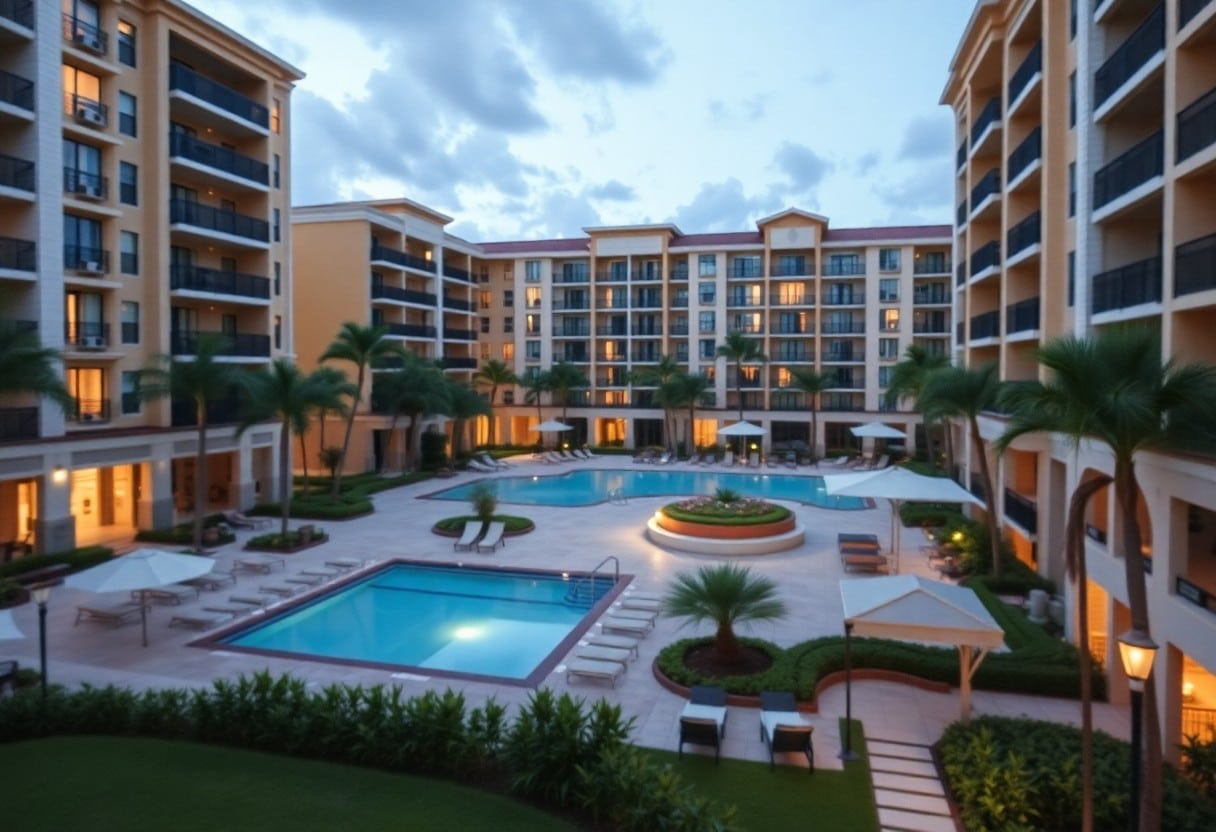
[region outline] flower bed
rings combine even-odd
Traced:
[[[796,519],[789,509],[759,499],[743,498],[725,501],[711,497],[697,497],[664,506],[656,516],[656,523],[664,530],[687,536],[720,539],[750,539],[768,537],[789,532],[795,528]]]

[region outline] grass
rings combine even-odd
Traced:
[[[434,524],[435,529],[452,534],[460,534],[463,530],[466,523],[471,522],[481,522],[476,515],[461,515],[441,519]],[[529,518],[512,515],[495,514],[492,518],[493,521],[500,521],[505,523],[505,532],[510,533],[529,531],[534,528],[534,523]]]
[[[804,768],[779,764],[771,772],[768,764],[726,759],[715,765],[713,757],[695,753],[678,758],[676,752],[648,751],[656,763],[671,765],[684,781],[722,805],[734,805],[738,811],[736,818],[740,827],[751,832],[785,832],[813,828],[843,832],[878,832],[878,824],[861,724],[853,721],[852,743],[860,757],[842,772],[818,768],[809,776]],[[758,731],[758,712],[733,709],[727,731]]]
[[[5,783],[4,813],[28,831],[74,829],[133,832],[236,830],[292,830],[307,829],[372,830],[406,828],[413,830],[484,829],[507,830],[571,830],[576,828],[563,820],[509,799],[455,784],[326,763],[188,743],[96,737],[64,737],[12,744],[0,756],[0,781]]]

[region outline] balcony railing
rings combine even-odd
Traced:
[[[1007,257],[1011,258],[1018,253],[1041,242],[1041,213],[1037,210],[1019,222],[1007,231]]]
[[[994,338],[1000,336],[1000,314],[998,310],[993,310],[989,312],[979,314],[971,317],[969,334],[970,340],[978,340],[988,338]]]
[[[1210,146],[1216,142],[1216,88],[1214,88],[1177,114],[1177,132],[1176,163],[1179,163]]]
[[[1094,197],[1093,206],[1095,210],[1122,196],[1138,186],[1162,174],[1164,161],[1163,131],[1157,131],[1097,171],[1094,176]]]
[[[596,272],[595,277],[596,282],[626,282],[629,274],[623,270],[603,270]]]
[[[829,277],[838,276],[852,276],[863,277],[866,273],[866,267],[864,261],[859,258],[855,260],[848,259],[842,260],[834,260],[829,258],[824,265],[823,276]]]
[[[29,111],[33,111],[34,93],[34,85],[32,81],[0,69],[0,102]]]
[[[814,306],[814,296],[808,293],[795,295],[789,294],[770,294],[768,303],[772,306]]]
[[[1008,86],[1008,102],[1014,102],[1028,85],[1035,74],[1041,72],[1042,66],[1042,41],[1035,42],[1035,44],[1011,77]]]
[[[959,286],[963,285],[967,277],[967,263],[961,261],[956,267],[956,285]]]
[[[94,199],[105,200],[108,196],[108,178],[96,173],[89,172],[70,167],[64,167],[63,171],[64,179],[63,189],[66,194],[73,195],[81,195]]]
[[[451,357],[445,356],[440,359],[441,366],[445,369],[475,369],[479,366],[477,359],[472,357]]]
[[[578,364],[590,363],[590,354],[585,351],[577,352],[576,350],[571,352],[567,352],[561,355],[561,360],[571,363],[580,363]]]
[[[6,187],[33,193],[35,186],[35,166],[34,162],[7,155],[0,154],[0,187]]]
[[[815,272],[814,260],[808,259],[801,262],[789,263],[783,263],[779,261],[773,264],[770,270],[770,276],[775,277],[805,277],[814,276]]]
[[[467,270],[454,265],[450,265],[445,263],[443,267],[443,275],[447,277],[467,282],[473,282],[471,273]]]
[[[554,278],[554,282],[566,284],[588,283],[590,279],[590,273],[586,270],[574,270],[569,272],[563,271],[560,275],[555,273]]]
[[[588,310],[590,307],[590,302],[588,298],[580,299],[554,299],[552,309],[556,311],[583,310]]]
[[[743,261],[733,261],[730,265],[728,271],[728,278],[733,279],[758,279],[763,277],[763,272],[759,262],[748,260]]]
[[[109,38],[107,33],[94,24],[81,19],[65,12],[62,16],[62,32],[65,40],[79,47],[98,54],[107,54]]]
[[[65,322],[65,344],[73,347],[89,349],[102,349],[108,346],[110,342],[110,327],[108,323],[96,321]]]
[[[233,333],[174,330],[170,333],[171,355],[196,355],[199,339],[206,334],[222,338],[225,343],[218,355],[232,357],[270,357],[270,336],[246,333]]]
[[[169,76],[169,88],[189,94],[245,120],[264,128],[269,128],[269,112],[266,107],[226,86],[203,76],[181,64],[171,62]]]
[[[956,227],[961,227],[966,223],[969,211],[968,210],[968,201],[965,197],[962,202],[957,206],[956,213]]]
[[[108,422],[111,417],[111,402],[107,399],[76,399],[65,414],[66,422],[83,423],[95,423]]]
[[[963,167],[966,161],[968,145],[965,139],[958,147],[956,153],[956,169],[959,169]]]
[[[1094,314],[1155,302],[1160,302],[1162,298],[1162,280],[1161,257],[1156,256],[1095,275],[1093,279],[1091,308]]]
[[[1216,288],[1216,234],[1212,234],[1177,246],[1175,253],[1175,271],[1174,289],[1175,297]]]
[[[0,16],[10,20],[20,25],[30,29],[34,28],[34,9],[32,0],[0,0]]]
[[[673,335],[689,335],[689,326],[687,322],[683,322],[681,323],[673,323],[669,325],[668,334]]]
[[[926,255],[916,259],[914,263],[913,275],[934,275],[938,274],[949,275],[952,269],[950,258],[944,255]]]
[[[843,412],[858,411],[863,409],[861,397],[848,393],[829,393],[821,395],[820,410],[825,411]]]
[[[383,299],[416,304],[432,307],[436,306],[438,298],[436,294],[373,283],[370,296],[374,299]]]
[[[395,323],[386,324],[387,330],[387,334],[394,336],[422,338],[435,338],[437,335],[437,329],[433,326],[417,324]]]
[[[228,174],[264,185],[269,185],[269,169],[267,164],[224,147],[206,142],[184,132],[170,132],[170,156],[185,159]]]
[[[553,328],[553,336],[559,338],[590,337],[590,327],[586,325],[582,326],[557,326]]]
[[[1001,102],[999,95],[989,100],[983,108],[974,123],[970,135],[972,148],[976,145],[988,127],[999,119],[1001,115]]]
[[[1034,297],[1006,306],[1006,334],[1037,330],[1040,326],[1040,298]]]
[[[170,223],[180,223],[261,242],[269,242],[269,223],[262,219],[202,204],[184,199],[172,199],[170,203]]]
[[[1199,13],[1211,0],[1179,0],[1178,17],[1178,30],[1183,29],[1190,21],[1196,17]]]
[[[852,321],[826,321],[822,324],[821,331],[824,334],[865,334],[865,322],[860,320],[854,320]]]
[[[0,441],[16,441],[34,439],[38,438],[39,432],[39,411],[37,406],[31,407],[0,407]]]
[[[1144,21],[1111,55],[1094,74],[1094,107],[1100,106],[1108,99],[1159,51],[1164,50],[1165,38],[1165,12],[1164,3],[1159,3]]]
[[[77,93],[64,92],[64,112],[81,124],[98,129],[104,129],[109,122],[108,115],[109,110],[108,106],[96,100]]]
[[[969,273],[972,278],[984,270],[991,267],[998,267],[1000,263],[1000,244],[996,241],[991,241],[973,252],[969,262]]]
[[[770,322],[769,333],[779,335],[789,335],[810,334],[814,331],[811,322],[801,323],[795,323],[776,321]]]
[[[1008,180],[1012,182],[1019,175],[1036,161],[1042,158],[1042,132],[1041,127],[1035,127],[1011,153],[1008,158]]]
[[[757,307],[765,305],[762,296],[756,295],[757,296],[742,294],[733,294],[727,296],[727,301],[726,305],[729,307]]]
[[[443,297],[443,304],[444,308],[465,311],[473,311],[473,305],[470,301],[461,299],[445,294]]]
[[[661,298],[651,297],[638,297],[632,301],[632,307],[641,309],[652,308],[657,309],[662,307],[663,303]]]
[[[945,321],[913,321],[913,334],[948,334],[949,328]]]
[[[636,281],[660,281],[663,273],[656,267],[652,268],[635,270],[631,274],[631,280]]]
[[[669,279],[672,281],[687,281],[689,277],[689,271],[687,265],[670,270],[669,273]]]
[[[770,362],[809,362],[814,361],[815,355],[814,350],[800,349],[786,349],[777,351],[770,356]]]
[[[1001,181],[999,168],[993,168],[986,173],[973,188],[970,194],[970,203],[972,212],[989,196],[1000,193],[1001,187]]]
[[[1007,487],[1004,491],[1004,513],[1006,517],[1016,523],[1029,533],[1037,534],[1037,504],[1032,500],[1021,495]]]
[[[915,288],[913,294],[913,305],[938,305],[952,303],[952,298],[950,292],[943,287],[939,289],[925,289]]]
[[[825,306],[865,305],[865,295],[864,291],[839,292],[828,291],[823,293],[821,297],[821,303]]]
[[[458,328],[444,327],[442,331],[444,340],[456,340],[473,341],[477,340],[477,333],[473,330]]]
[[[270,280],[263,276],[218,270],[190,265],[172,265],[170,268],[171,290],[195,291],[261,299],[270,299]]]
[[[987,504],[987,497],[983,482],[982,476],[976,472],[971,472],[969,477],[968,490],[979,500],[985,505]]]
[[[67,244],[64,248],[64,269],[96,274],[109,272],[109,251],[96,247]]]
[[[239,401],[233,399],[208,402],[206,409],[206,420],[208,425],[215,425],[228,424],[240,421],[242,413],[241,405]],[[187,400],[173,400],[171,406],[171,424],[175,427],[193,426],[197,424],[197,407],[194,401]]]
[[[613,323],[596,327],[596,336],[618,336],[623,337],[628,334],[628,327],[623,323]]]

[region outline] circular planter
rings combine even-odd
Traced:
[[[800,547],[804,543],[805,531],[802,526],[793,524],[784,532],[757,537],[734,538],[726,537],[704,537],[678,533],[667,529],[660,525],[656,517],[652,516],[647,522],[647,536],[654,542],[669,549],[712,556],[738,556],[771,554]]]
[[[740,525],[727,525],[678,520],[660,512],[655,515],[655,524],[665,530],[676,534],[692,537],[726,540],[739,540],[763,538],[781,535],[794,530],[796,526],[796,517],[792,514],[783,520],[767,523]]]

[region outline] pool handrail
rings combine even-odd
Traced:
[[[610,555],[606,557],[594,567],[592,571],[580,578],[566,595],[567,599],[578,598],[580,593],[580,589],[586,584],[590,583],[592,590],[592,598],[594,595],[595,579],[602,567],[612,561],[614,566],[613,575],[614,584],[619,583],[620,567],[619,557]]]

